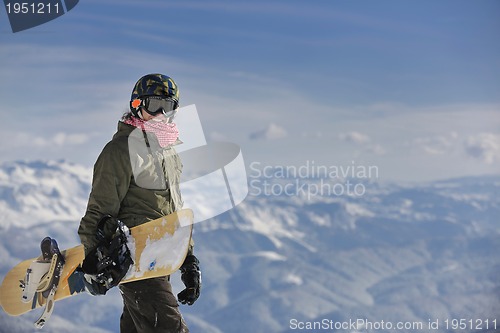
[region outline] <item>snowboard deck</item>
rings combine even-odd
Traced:
[[[130,268],[127,274],[120,283],[125,283],[150,278],[170,275],[180,268],[187,254],[191,238],[192,230],[193,212],[189,209],[183,209],[155,220],[130,228],[131,235],[128,239],[128,243],[134,263]],[[0,304],[6,313],[13,316],[17,316],[46,305],[46,301],[42,294],[37,292],[30,303],[22,303],[22,293],[21,282],[24,280],[26,273],[33,261],[43,260],[42,255],[23,261],[10,270],[6,275],[0,287]],[[79,245],[61,252],[65,260],[54,300],[56,301],[73,296],[85,291],[83,280],[83,273],[79,269],[84,259],[84,245]]]

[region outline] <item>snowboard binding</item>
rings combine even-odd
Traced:
[[[58,286],[62,270],[65,262],[64,258],[59,249],[56,240],[46,236],[41,242],[41,250],[42,254],[41,259],[33,262],[27,270],[24,280],[20,280],[20,286],[23,290],[22,295],[22,300],[25,304],[32,302],[34,308],[38,302],[41,305],[45,304],[44,310],[41,316],[34,324],[36,328],[42,328],[53,312],[54,297]]]

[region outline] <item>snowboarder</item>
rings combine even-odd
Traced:
[[[130,109],[118,123],[118,130],[110,142],[106,145],[95,163],[91,192],[85,216],[82,218],[78,232],[87,256],[96,245],[96,225],[104,215],[110,215],[122,221],[130,228],[179,210],[182,206],[179,184],[182,164],[173,146],[180,143],[177,128],[173,120],[179,105],[179,90],[173,79],[163,74],[149,74],[140,78],[135,85],[131,94]],[[124,305],[120,321],[120,333],[171,332],[190,332],[178,308],[177,299],[180,303],[192,305],[200,295],[201,277],[198,260],[193,253],[193,242],[191,242],[188,254],[181,268],[181,278],[186,288],[178,294],[176,299],[172,292],[169,276],[142,280],[119,285]],[[141,151],[130,148],[141,143],[146,147]],[[109,224],[107,232],[112,232],[114,227]]]

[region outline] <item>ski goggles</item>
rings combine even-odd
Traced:
[[[135,99],[130,102],[132,107],[137,110],[141,107],[150,115],[155,116],[162,114],[167,118],[173,117],[177,113],[178,102],[172,99],[158,96],[149,96],[141,99]]]

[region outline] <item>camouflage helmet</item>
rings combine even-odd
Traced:
[[[136,83],[132,92],[131,100],[145,96],[162,96],[171,98],[178,102],[179,100],[179,95],[178,88],[174,80],[168,76],[161,74],[147,74],[139,79]]]
[[[138,99],[142,97],[149,96],[161,96],[170,98],[174,100],[178,103],[179,101],[179,93],[177,85],[173,79],[168,76],[161,74],[147,74],[139,79],[136,83],[133,89],[131,96],[131,100]]]

